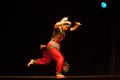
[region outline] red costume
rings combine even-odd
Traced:
[[[36,64],[49,64],[51,62],[52,58],[56,61],[56,72],[58,72],[58,73],[62,71],[64,63],[64,58],[62,54],[59,49],[60,49],[60,43],[62,39],[63,39],[65,35],[65,31],[62,30],[60,25],[57,29],[54,29],[53,35],[51,39],[46,46],[43,52],[43,56],[40,58],[36,60]]]
[[[42,49],[44,46],[43,55],[41,58],[34,60],[35,59],[31,59],[27,66],[29,67],[31,64],[39,64],[37,65],[45,64],[43,65],[49,64],[52,60],[53,58],[56,62],[56,77],[59,78],[63,78],[66,76],[62,75],[62,72],[61,74],[62,70],[65,72],[67,72],[69,68],[69,65],[66,61],[64,64],[64,57],[61,52],[60,49],[60,44],[61,40],[63,40],[65,36],[65,31],[68,30],[73,31],[77,29],[79,25],[82,25],[78,22],[76,22],[76,25],[74,27],[70,28],[71,23],[72,22],[68,21],[68,17],[64,17],[59,23],[58,21],[54,27],[54,29],[53,34],[51,40],[46,44],[48,45],[41,45]]]

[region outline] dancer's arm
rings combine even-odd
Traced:
[[[83,25],[79,22],[75,22],[75,26],[70,28],[70,31],[74,31],[77,30],[80,25]]]
[[[64,23],[62,22],[57,22],[54,26],[55,29],[62,25]]]

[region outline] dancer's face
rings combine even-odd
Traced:
[[[68,29],[70,26],[70,24],[64,24],[62,27],[62,28],[64,31],[68,30]]]

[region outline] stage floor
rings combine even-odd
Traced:
[[[96,76],[65,76],[67,77],[61,80],[120,80],[120,75],[98,75]],[[55,76],[0,76],[0,80],[56,80]]]

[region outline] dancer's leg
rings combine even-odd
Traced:
[[[58,50],[60,49],[54,48],[50,49],[48,51],[52,56],[56,62],[56,77],[59,78],[64,78],[66,76],[62,75],[62,71],[64,63],[64,57],[60,51]]]
[[[28,67],[33,64],[38,64],[38,65],[42,64],[46,65],[50,63],[52,59],[51,55],[45,50],[44,50],[42,54],[42,57],[38,59],[34,60],[36,59],[31,59],[27,66]]]
[[[50,63],[52,59],[52,57],[45,49],[43,52],[43,57],[42,57],[38,59],[36,59],[36,64],[39,64],[37,65],[42,64],[46,65]]]

